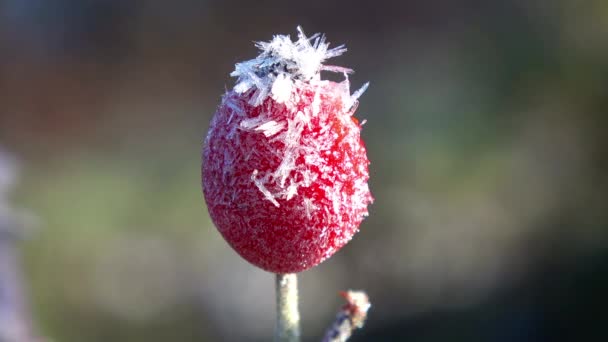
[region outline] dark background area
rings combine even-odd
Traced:
[[[376,199],[358,235],[334,257],[300,276],[301,306],[305,341],[318,341],[340,304],[339,289],[367,289],[373,304],[367,325],[352,341],[570,341],[607,339],[608,238],[607,215],[608,2],[603,0],[413,1],[231,1],[5,0],[0,2],[0,145],[17,157],[20,165],[19,182],[6,200],[37,215],[40,225],[21,246],[25,288],[37,331],[53,341],[270,341],[274,322],[273,276],[242,261],[221,238],[209,220],[200,189],[200,149],[208,124],[223,91],[235,83],[228,75],[236,62],[256,56],[252,41],[270,40],[274,34],[295,34],[298,24],[309,34],[323,31],[334,46],[344,43],[350,51],[329,63],[356,69],[351,78],[353,90],[370,80],[356,116],[367,121],[362,131],[372,163],[370,187]]]

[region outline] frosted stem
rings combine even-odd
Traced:
[[[297,274],[276,274],[275,287],[276,285],[276,300],[277,320],[275,334],[275,342],[300,342],[300,317],[298,307],[298,299],[297,278]]]

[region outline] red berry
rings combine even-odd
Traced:
[[[272,41],[256,44],[263,52],[255,59],[237,64],[236,69],[231,75],[239,78],[234,89],[226,93],[212,120],[203,148],[203,190],[211,218],[227,242],[245,259],[264,270],[277,273],[294,273],[313,267],[328,258],[347,243],[358,230],[359,225],[368,212],[367,207],[373,200],[367,184],[369,163],[364,145],[360,137],[360,124],[352,116],[358,104],[357,100],[368,85],[351,95],[348,80],[338,83],[320,79],[320,70],[326,70],[347,73],[349,69],[321,65],[325,59],[341,54],[346,50],[342,46],[328,50],[323,36],[315,35],[307,39],[300,29],[298,41],[292,42],[288,36],[275,36]]]

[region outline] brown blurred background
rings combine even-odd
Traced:
[[[370,80],[371,86],[363,97],[356,117],[368,120],[363,132],[371,162],[371,188],[376,200],[355,239],[333,258],[300,276],[304,340],[317,342],[340,304],[339,289],[367,289],[373,303],[368,324],[352,341],[505,341],[601,340],[605,335],[605,290],[608,285],[607,142],[608,74],[608,2],[603,0],[411,1],[238,1],[0,0],[0,146],[18,157],[21,177],[10,197],[10,205],[29,209],[42,223],[21,246],[24,282],[37,332],[54,341],[270,341],[274,317],[273,276],[246,263],[224,242],[209,220],[200,189],[200,150],[207,126],[222,93],[235,83],[228,75],[236,62],[256,56],[252,41],[271,39],[273,34],[294,34],[298,24],[308,33],[323,32],[334,45],[345,43],[350,51],[330,63],[354,68],[353,89]]]

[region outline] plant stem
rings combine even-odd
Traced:
[[[276,301],[277,319],[274,342],[300,342],[300,317],[298,307],[298,299],[297,274],[276,274],[275,284],[276,290]]]

